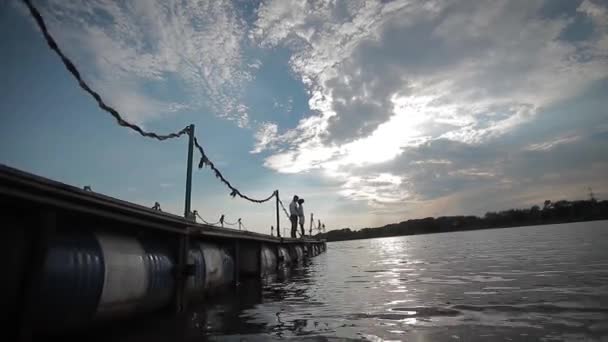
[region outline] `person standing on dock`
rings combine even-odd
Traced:
[[[197,210],[196,210],[189,212],[189,213],[186,218],[187,219],[191,221],[196,222]]]
[[[298,203],[299,197],[296,195],[294,195],[293,199],[289,206],[290,213],[291,229],[291,236],[292,238],[296,238],[297,227],[298,221],[298,214],[299,212],[298,207]]]
[[[299,221],[301,232],[301,237],[304,237],[305,235],[305,231],[304,227],[305,219],[303,204],[305,202],[304,199],[299,199],[298,202],[298,213]]]

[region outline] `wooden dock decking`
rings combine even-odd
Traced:
[[[279,238],[264,234],[229,228],[220,227],[194,222],[177,215],[161,211],[91,191],[87,191],[70,185],[28,173],[0,164],[0,199],[19,201],[32,205],[36,205],[74,212],[89,216],[101,217],[139,226],[180,234],[193,234],[197,236],[257,241],[275,243],[286,243],[319,242],[319,240],[308,238],[296,239],[284,237]]]

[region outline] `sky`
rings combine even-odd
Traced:
[[[590,186],[598,198],[608,198],[608,2],[604,0],[490,1],[468,0],[392,1],[210,0],[91,1],[36,0],[52,34],[94,89],[129,120],[157,133],[173,133],[192,123],[210,158],[238,190],[254,198],[265,198],[278,188],[285,204],[295,193],[304,198],[307,220],[311,212],[330,229],[371,227],[422,217],[467,214],[483,215],[487,211],[530,206],[550,200],[587,198]],[[76,186],[90,185],[94,191],[147,206],[159,202],[164,211],[183,214],[187,145],[187,138],[160,142],[142,137],[120,126],[81,90],[43,40],[20,0],[0,2],[0,163]],[[194,170],[192,204],[206,221],[215,222],[222,213],[231,223],[240,217],[247,230],[268,233],[276,223],[274,203],[256,204],[236,198],[206,169]]]

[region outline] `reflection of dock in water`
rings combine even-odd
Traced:
[[[0,298],[3,307],[2,320],[14,328],[10,335],[26,340],[36,333],[62,332],[85,328],[105,321],[135,316],[139,314],[165,311],[184,312],[188,304],[222,291],[244,282],[275,274],[281,269],[288,268],[324,251],[326,242],[320,240],[279,238],[257,233],[217,227],[193,222],[184,218],[71,186],[0,165],[0,208],[3,220],[1,249],[6,267]]]

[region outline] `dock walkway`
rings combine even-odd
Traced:
[[[5,263],[4,273],[10,275],[1,281],[0,304],[4,309],[0,314],[0,321],[15,328],[13,340],[29,341],[34,333],[64,332],[85,327],[95,321],[122,318],[141,313],[170,308],[175,312],[183,311],[190,301],[239,284],[242,277],[263,277],[300,263],[323,252],[326,247],[325,241],[311,238],[280,238],[258,233],[197,223],[180,216],[164,212],[24,172],[4,165],[0,165],[0,214],[2,225],[0,241],[0,257]]]

